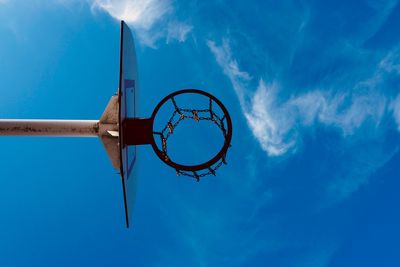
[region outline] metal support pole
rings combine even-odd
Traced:
[[[0,136],[47,136],[74,137],[97,137],[99,134],[99,120],[42,120],[0,119]]]

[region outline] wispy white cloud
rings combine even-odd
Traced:
[[[269,85],[268,87],[262,79],[259,82],[258,88],[254,94],[248,90],[249,82],[253,79],[247,72],[240,70],[237,60],[234,59],[227,39],[223,39],[221,47],[214,42],[210,40],[206,43],[214,55],[219,65],[230,80],[239,99],[242,110],[253,133],[265,151],[270,155],[276,156],[286,153],[293,144],[292,141],[286,142],[284,141],[287,130],[287,123],[277,117],[272,114],[275,108],[274,103],[274,97],[275,85]]]
[[[400,94],[393,99],[390,87],[387,83],[390,77],[397,77],[400,73],[400,49],[394,49],[387,53],[380,56],[364,79],[347,81],[343,89],[342,83],[319,87],[309,88],[298,93],[287,94],[288,91],[278,79],[274,79],[270,82],[266,82],[263,77],[258,77],[245,71],[239,66],[238,61],[233,55],[228,39],[223,39],[220,45],[213,41],[208,41],[208,45],[218,64],[231,83],[233,88],[237,95],[244,116],[251,131],[263,150],[270,156],[282,156],[297,152],[300,144],[302,144],[306,133],[314,131],[315,127],[328,128],[342,135],[341,147],[337,148],[334,158],[340,162],[340,167],[332,176],[330,181],[323,185],[327,193],[327,197],[321,206],[326,206],[346,198],[368,183],[371,175],[388,162],[398,151],[397,145],[388,150],[379,140],[383,140],[387,130],[387,124],[382,124],[383,121],[393,118],[400,132]],[[346,158],[349,160],[341,162],[339,158]]]
[[[268,84],[260,77],[255,91],[251,86],[252,75],[240,69],[237,61],[232,55],[228,40],[224,39],[221,46],[217,46],[215,42],[209,40],[208,45],[222,69],[230,80],[238,97],[249,127],[263,149],[271,156],[279,156],[294,150],[298,141],[300,131],[309,126],[319,124],[339,129],[344,136],[351,135],[365,123],[368,122],[375,126],[379,125],[387,107],[387,100],[385,96],[368,89],[363,93],[341,92],[334,93],[328,90],[315,89],[303,94],[295,95],[285,100],[279,99],[280,86],[277,81]],[[388,64],[384,65],[388,68]]]
[[[188,34],[189,33],[191,32],[193,28],[191,25],[177,22],[172,22],[168,24],[167,37],[167,43],[172,42],[170,41],[176,40],[180,42],[185,42]]]
[[[163,1],[155,0],[94,0],[93,6],[100,8],[108,12],[111,16],[120,20],[124,20],[134,26],[138,28],[144,29],[148,30],[159,20],[166,15],[172,11],[171,1],[167,0]]]
[[[280,107],[275,104],[275,95],[276,89],[274,85],[267,86],[263,80],[260,80],[257,90],[252,97],[249,105],[245,103],[242,104],[247,121],[250,128],[264,150],[271,156],[278,156],[285,153],[296,144],[295,142],[290,134],[291,130],[289,126],[293,125],[293,119],[289,116],[283,114],[285,107]]]
[[[379,69],[383,70],[386,72],[398,74],[400,74],[400,53],[399,49],[395,49],[395,50],[390,52],[380,61],[379,65]]]
[[[399,95],[391,102],[390,107],[391,110],[395,121],[397,124],[398,129],[400,132],[400,95]]]
[[[227,39],[222,39],[222,46],[218,46],[215,42],[210,40],[206,43],[214,55],[217,62],[222,69],[225,75],[227,75],[230,80],[242,106],[242,109],[245,105],[245,87],[251,79],[250,75],[246,72],[240,70],[237,62],[233,57],[229,43]]]
[[[170,42],[176,40],[183,43],[192,29],[192,26],[186,23],[180,22],[175,18],[175,11],[173,3],[171,0],[93,0],[92,5],[92,10],[104,10],[111,16],[116,19],[125,21],[134,28],[139,37],[141,42],[151,47],[155,47],[158,40],[162,39],[166,39],[166,42]]]
[[[353,95],[350,93],[338,93],[333,95],[330,93],[324,93],[324,91],[316,90],[309,93],[298,96],[293,98],[286,103],[289,109],[299,112],[298,113],[299,122],[304,125],[311,125],[316,122],[329,126],[337,127],[342,131],[343,135],[350,135],[367,121],[370,120],[374,125],[378,125],[382,118],[386,107],[386,97],[373,93],[367,93],[360,95]]]

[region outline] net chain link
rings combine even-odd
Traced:
[[[167,141],[169,137],[173,134],[174,130],[179,124],[182,121],[186,119],[192,119],[198,122],[203,120],[207,121],[211,121],[216,124],[223,133],[225,140],[227,136],[227,132],[225,126],[223,122],[226,118],[225,115],[221,118],[213,111],[212,106],[212,98],[209,99],[209,109],[188,109],[180,108],[177,104],[174,98],[172,96],[171,100],[173,104],[175,109],[172,115],[168,121],[166,125],[161,132],[153,132],[153,134],[159,135],[162,146],[162,153],[166,161],[170,160],[169,159],[167,145]],[[226,153],[218,162],[211,166],[206,169],[199,171],[191,171],[175,170],[178,176],[182,175],[187,176],[194,178],[198,181],[203,177],[209,175],[216,175],[216,171],[219,169],[222,164],[226,164]],[[178,118],[176,121],[176,116]]]

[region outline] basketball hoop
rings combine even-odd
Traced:
[[[222,164],[226,164],[226,155],[231,143],[232,133],[232,124],[231,119],[227,110],[223,104],[217,98],[210,94],[201,90],[193,89],[185,89],[170,94],[160,101],[153,111],[151,118],[147,119],[127,119],[123,126],[123,130],[127,139],[123,140],[124,145],[130,145],[151,144],[156,154],[163,162],[176,170],[177,175],[182,175],[194,178],[199,181],[201,177],[209,175],[216,175],[216,172]],[[207,121],[219,128],[224,139],[224,143],[220,151],[209,160],[195,165],[185,165],[172,160],[168,152],[168,138],[173,135],[175,130],[183,120],[193,120],[197,122],[203,121]],[[184,94],[196,94],[208,98],[208,106],[200,109],[181,108],[175,99],[176,96]],[[174,110],[166,124],[159,130],[154,129],[154,120],[163,105],[169,101],[173,103]],[[216,114],[214,106],[217,105],[223,114]],[[160,146],[157,145],[156,138],[160,141]]]
[[[151,144],[154,151],[163,162],[173,168],[177,174],[191,177],[199,181],[201,177],[209,175],[216,175],[216,171],[226,162],[226,155],[231,142],[232,134],[232,122],[227,110],[219,100],[210,94],[200,90],[192,89],[187,89],[175,92],[165,97],[155,108],[150,118],[139,118],[139,101],[140,92],[134,39],[131,31],[125,22],[121,20],[119,82],[118,93],[112,96],[100,118],[96,120],[64,120],[0,119],[0,136],[47,136],[78,137],[99,137],[114,168],[118,170],[121,177],[126,224],[129,228],[136,197],[138,156],[136,145]],[[183,124],[189,125],[193,123],[201,126],[195,131],[191,131],[189,143],[184,144],[185,138],[179,138],[179,131],[175,130]],[[203,146],[193,143],[203,137],[207,138],[207,148],[221,146],[217,153],[203,155]],[[213,127],[205,129],[200,128],[205,124],[201,122],[209,122]],[[209,129],[221,132],[223,139],[218,138],[218,133],[208,133]],[[192,164],[186,164],[187,159],[191,160],[196,157],[200,158]],[[193,108],[183,108],[182,104],[188,102]],[[157,116],[157,128],[159,120],[161,127],[156,130],[154,121]],[[179,141],[176,151],[172,139]],[[180,153],[179,149],[184,149],[183,153],[185,157],[179,158]],[[188,153],[189,147],[194,147],[196,152]],[[190,96],[189,101],[180,101],[188,95]],[[200,137],[195,138],[197,133],[201,133]],[[165,112],[165,106],[171,109]],[[200,97],[201,101],[197,101],[196,97]],[[163,106],[167,102],[172,104]],[[191,157],[185,156],[189,153]]]

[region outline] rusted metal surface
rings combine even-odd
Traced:
[[[99,120],[20,120],[0,119],[0,136],[60,136],[83,137],[97,137],[99,133]]]
[[[98,134],[102,142],[112,164],[115,169],[119,170],[121,165],[119,142],[118,135],[119,137],[118,113],[119,111],[118,96],[116,95],[112,96],[109,102],[100,119],[99,124],[99,129]]]

